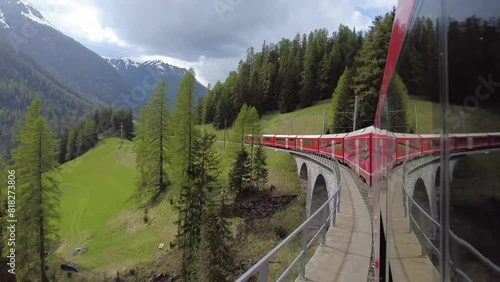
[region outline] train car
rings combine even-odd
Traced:
[[[258,135],[247,134],[244,139],[244,143],[249,144],[251,144],[253,142],[255,144],[259,144],[261,142],[262,136]]]
[[[496,147],[500,146],[500,132],[496,133],[488,133],[489,141],[490,148],[491,147]]]
[[[437,153],[441,151],[441,136],[438,134],[420,134],[420,135],[422,139],[422,153],[424,154],[428,154]]]
[[[297,136],[295,135],[275,135],[274,142],[274,146],[280,148],[295,150],[296,146],[296,142]]]
[[[490,137],[486,133],[480,134],[481,133],[475,134],[454,134],[450,135],[452,150],[470,150],[480,148],[485,148],[489,146],[490,142]]]
[[[296,141],[297,144],[295,149],[307,152],[319,153],[319,139],[322,135],[298,135],[297,137],[296,135]]]
[[[265,146],[275,147],[275,136],[277,135],[272,135],[264,134],[266,135],[262,135],[261,140],[261,144]]]
[[[392,133],[396,138],[396,164],[400,163],[404,161],[409,158],[413,158],[422,154],[422,138],[420,135],[416,134],[396,133]]]
[[[344,148],[344,162],[349,166],[368,183],[371,184],[371,177],[372,173],[371,162],[371,154],[372,134],[374,130],[373,126],[365,128],[347,134],[344,140],[345,147]]]
[[[340,134],[336,134],[322,135],[319,139],[319,152],[324,155],[335,158],[340,162],[344,163],[344,139],[347,134],[345,132]]]

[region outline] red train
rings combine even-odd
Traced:
[[[246,135],[245,142],[250,143],[252,139],[255,144],[260,141],[262,145],[266,146],[312,153],[318,153],[330,158],[335,158],[340,162],[348,166],[368,183],[372,184],[372,177],[375,172],[391,168],[409,158],[413,158],[421,155],[435,153],[441,151],[441,136],[437,134],[415,134],[397,133],[376,131],[374,127],[370,126],[350,133],[322,135],[281,135],[265,134],[259,137],[250,135]],[[451,149],[455,151],[462,150],[475,150],[490,147],[500,147],[500,133],[473,133],[469,134],[450,134]],[[384,153],[381,154],[373,154],[374,145]],[[376,160],[377,156],[387,159]]]

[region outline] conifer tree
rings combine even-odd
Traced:
[[[354,92],[352,88],[352,76],[349,67],[347,67],[339,80],[336,88],[333,94],[332,99],[331,105],[332,113],[330,117],[330,123],[329,127],[332,133],[339,133],[348,132],[352,131],[352,114],[354,110]]]
[[[237,157],[234,163],[232,168],[229,172],[229,182],[230,190],[237,195],[245,188],[251,183],[251,177],[250,158],[248,152],[244,148],[237,153]]]
[[[59,143],[60,144],[59,149],[58,161],[61,165],[62,164],[66,162],[66,158],[68,143],[69,135],[69,131],[65,131],[61,136]]]
[[[230,228],[231,224],[224,216],[224,212],[226,208],[225,199],[225,195],[224,194],[212,200],[206,208],[203,233],[204,242],[204,246],[203,250],[205,254],[203,257],[204,259],[204,267],[206,274],[203,280],[211,282],[215,282],[234,281],[233,277],[235,270],[234,260],[235,256],[231,248],[231,244],[233,240]]]
[[[267,158],[263,147],[260,143],[259,145],[255,147],[255,152],[253,160],[252,173],[253,186],[257,189],[260,190],[264,188],[268,180]]]
[[[358,128],[365,127],[373,124],[374,119],[378,102],[378,97],[382,82],[383,74],[385,66],[388,49],[394,17],[394,11],[386,14],[383,18],[380,16],[376,17],[373,23],[374,25],[369,32],[361,50],[356,58],[355,62],[356,68],[353,77],[353,82],[354,94],[360,96],[359,109],[359,113],[357,125]]]
[[[194,70],[190,69],[183,79],[181,83],[177,97],[176,106],[175,110],[172,115],[170,127],[173,135],[171,148],[172,150],[171,157],[175,178],[174,183],[180,187],[181,183],[188,180],[190,176],[192,163],[194,141],[200,134],[195,126],[195,110],[196,82]]]
[[[53,133],[50,129],[46,118],[41,115],[42,104],[40,99],[34,99],[26,114],[25,119],[20,128],[19,140],[20,146],[13,151],[13,160],[17,183],[18,206],[24,207],[17,211],[18,221],[18,230],[17,251],[19,255],[18,260],[17,279],[23,281],[38,280],[44,282],[49,282],[45,268],[46,262],[45,254],[49,245],[56,236],[57,222],[60,216],[59,209],[59,202],[60,192],[53,174],[57,166],[56,153],[57,141]]]
[[[147,104],[141,109],[139,119],[141,122],[138,129],[135,140],[137,159],[137,166],[140,173],[139,179],[136,186],[135,195],[136,199],[141,203],[151,204],[161,200],[171,183],[166,168],[169,161],[168,152],[170,129],[168,124],[170,115],[170,107],[166,92],[168,88],[167,83],[163,81],[159,83]]]
[[[215,141],[215,135],[206,133],[202,137],[195,138],[193,149],[192,162],[189,181],[185,182],[182,187],[180,201],[177,207],[179,212],[178,229],[178,240],[180,249],[183,251],[182,266],[183,279],[186,281],[196,281],[199,274],[201,244],[202,240],[202,230],[204,213],[208,198],[208,194],[213,192],[218,186],[218,180],[220,165],[220,158],[212,148],[212,146]]]
[[[0,189],[0,241],[1,239],[0,246],[0,281],[8,281],[8,275],[12,275],[7,272],[8,268],[5,254],[8,247],[7,243],[8,241],[7,235],[8,233],[6,227],[7,219],[7,215],[6,211],[7,207],[7,194],[8,189]],[[0,179],[7,181],[7,169],[6,165],[2,156],[0,156]]]
[[[66,153],[66,161],[69,161],[75,158],[77,154],[77,135],[76,128],[69,130],[68,139]]]

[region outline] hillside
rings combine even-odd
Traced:
[[[9,156],[9,150],[15,146],[14,137],[17,133],[17,128],[15,123],[21,120],[27,107],[34,98],[44,98],[44,108],[42,113],[47,117],[52,128],[59,134],[65,129],[76,124],[82,116],[89,115],[93,108],[101,104],[97,100],[82,94],[50,73],[47,69],[36,63],[29,57],[20,53],[16,53],[10,48],[0,43],[0,142],[2,145],[0,148],[0,155]]]
[[[120,139],[107,139],[107,140],[81,157],[65,164],[61,167],[60,186],[62,193],[61,202],[60,245],[55,255],[50,257],[52,262],[71,261],[80,265],[86,271],[80,275],[87,277],[97,277],[102,274],[110,275],[118,271],[122,273],[133,268],[144,274],[146,268],[148,274],[151,269],[169,272],[179,270],[178,252],[170,250],[169,243],[174,240],[177,229],[174,223],[177,218],[177,210],[167,201],[148,211],[150,222],[146,224],[143,220],[143,211],[135,206],[129,199],[132,194],[137,173],[135,169],[135,156],[132,143],[127,141],[120,149]],[[270,217],[257,220],[258,230],[250,231],[241,230],[243,218],[231,218],[233,232],[249,232],[239,239],[239,243],[236,247],[241,256],[260,258],[282,240],[274,234],[275,230],[285,230],[289,233],[300,224],[304,218],[305,190],[300,186],[291,155],[268,150],[269,184],[276,186],[275,195],[296,195],[300,197],[285,210],[281,211]],[[225,153],[220,143],[213,146],[219,152],[222,158],[220,179],[223,183],[227,182],[227,173],[232,162],[232,157]],[[73,250],[88,246],[88,253],[73,255]],[[289,259],[290,253],[296,250],[287,248],[282,254],[284,259]],[[158,250],[158,243],[164,243],[166,247],[162,251]]]
[[[292,126],[292,134],[309,134],[313,135],[322,133],[324,111],[326,108],[326,126],[327,128],[331,113],[331,109],[330,100],[323,100],[310,107],[292,112],[284,114],[275,113],[265,114],[261,117],[263,134],[290,134],[291,124]],[[454,133],[463,133],[463,126],[465,126],[466,132],[487,132],[496,131],[500,126],[500,114],[491,109],[486,107],[478,108],[466,107],[458,105],[451,105],[450,108],[450,130]],[[426,134],[435,133],[438,125],[435,124],[435,115],[441,113],[441,105],[419,97],[410,97],[407,107],[408,119],[410,125],[414,130],[415,122],[414,108],[416,105],[418,125],[417,131],[421,134]],[[201,128],[216,134],[218,140],[224,140],[224,130],[216,131],[212,125],[202,125]],[[472,117],[467,115],[464,120],[460,112],[471,113]],[[231,129],[228,129],[226,139],[231,135]],[[491,119],[492,113],[496,114],[497,118]]]
[[[127,102],[122,96],[126,94],[130,94],[133,88],[129,80],[120,74],[101,57],[73,39],[65,35],[52,26],[34,6],[25,0],[0,0],[0,12],[2,18],[0,28],[0,42],[10,47],[16,52],[20,52],[29,56],[33,61],[42,66],[52,73],[70,84],[78,91],[86,95],[109,105],[127,106]]]

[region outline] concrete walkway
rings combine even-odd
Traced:
[[[326,245],[318,248],[306,266],[306,281],[326,282],[329,281],[363,282],[367,281],[368,272],[370,263],[372,239],[372,224],[366,207],[360,193],[354,180],[346,169],[341,167],[342,179],[342,185],[340,213],[337,213],[336,226],[332,226],[327,232]],[[299,278],[295,281],[304,281]]]
[[[391,239],[389,242],[389,250],[388,254],[391,266],[391,271],[393,276],[393,280],[398,282],[403,281],[416,282],[437,281],[441,281],[439,273],[427,256],[422,256],[421,246],[417,238],[414,233],[410,231],[409,224],[409,219],[404,214],[404,210],[402,186],[402,170],[400,166],[392,172],[388,182],[390,186],[389,189],[391,205],[391,209],[388,216],[392,217],[391,220],[389,236]],[[386,207],[382,207],[384,211]]]

